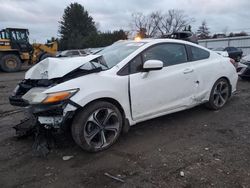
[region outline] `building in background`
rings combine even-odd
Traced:
[[[242,49],[243,53],[244,56],[250,54],[250,36],[243,36],[239,37],[234,37],[222,38],[210,39],[198,40],[199,45],[203,46],[210,49],[224,48],[227,47],[234,47]]]

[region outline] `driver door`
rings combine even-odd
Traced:
[[[168,113],[177,109],[184,109],[192,105],[194,101],[195,85],[195,75],[192,66],[188,61],[185,45],[180,44],[168,43],[159,44],[149,48],[133,60],[130,64],[130,90],[131,100],[132,116],[135,121],[138,121],[147,119]],[[143,72],[142,67],[143,62],[148,60],[159,60],[163,62],[164,66],[161,70],[150,71],[148,72]]]

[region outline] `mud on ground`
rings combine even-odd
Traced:
[[[188,110],[148,121],[134,126],[127,135],[123,135],[115,145],[107,151],[95,154],[90,154],[83,151],[71,141],[53,150],[46,159],[34,157],[31,149],[33,142],[32,138],[21,140],[15,139],[12,127],[24,117],[21,109],[10,106],[8,102],[8,97],[16,85],[24,77],[24,72],[10,74],[0,73],[0,187],[123,187],[228,187],[250,187],[250,82],[244,81],[239,81],[237,93],[221,111],[210,111],[201,106]],[[118,181],[104,175],[105,172],[122,179],[124,183]],[[62,156],[74,156],[71,160],[63,161]]]

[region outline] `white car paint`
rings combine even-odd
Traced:
[[[225,57],[229,57],[229,55],[227,51],[218,51],[216,50],[214,51],[220,55],[224,56]]]
[[[229,58],[224,57],[214,52],[195,44],[184,41],[169,39],[150,39],[141,41],[146,43],[125,58],[115,66],[108,70],[90,74],[72,79],[47,89],[43,93],[49,93],[79,88],[79,92],[70,99],[77,104],[83,107],[87,104],[95,100],[103,98],[108,98],[116,100],[122,107],[126,117],[129,121],[130,125],[156,117],[178,111],[190,108],[205,102],[209,100],[211,90],[214,84],[219,78],[224,77],[228,79],[232,88],[233,93],[236,89],[236,85],[238,77],[234,67],[230,62]],[[124,76],[116,75],[120,70],[137,55],[146,49],[152,46],[161,43],[175,43],[186,44],[200,48],[209,52],[210,56],[208,59],[184,63],[166,67],[160,70],[145,72],[141,72]],[[65,61],[61,58],[60,62],[64,64],[60,69],[59,61],[54,61],[58,68],[55,73],[55,66],[51,64],[45,68],[48,73],[48,78],[56,77],[64,75],[69,71],[81,66],[88,61],[92,60],[96,56],[85,56],[87,57],[71,58]],[[40,72],[39,65],[26,74],[26,78],[37,79],[43,77],[36,74],[45,70]],[[73,108],[69,105],[63,110],[66,112]]]

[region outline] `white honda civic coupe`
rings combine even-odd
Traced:
[[[34,66],[27,72],[23,81],[19,83],[10,98],[10,104],[28,107],[37,120],[36,126],[51,131],[61,129],[66,126],[70,126],[73,138],[77,144],[85,150],[95,152],[107,149],[117,140],[123,130],[137,123],[175,112],[191,108],[200,104],[204,104],[211,109],[217,110],[223,107],[236,89],[238,77],[235,68],[228,58],[195,44],[185,41],[169,39],[147,39],[139,41],[119,41],[95,54],[83,57],[63,58],[48,58]]]

